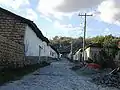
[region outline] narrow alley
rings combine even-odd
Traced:
[[[26,76],[21,79],[21,80],[9,82],[10,83],[6,84],[5,85],[0,87],[0,90],[112,90],[112,87],[111,89],[106,87],[107,88],[103,88],[100,86],[98,86],[88,81],[88,79],[82,76],[78,76],[75,72],[70,69],[70,66],[71,68],[73,64],[68,61],[69,60],[64,59],[63,60],[55,62],[54,62],[49,66],[39,69],[33,73]]]

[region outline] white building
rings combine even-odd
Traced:
[[[59,53],[57,51],[53,46],[50,46],[49,57],[56,58],[58,58]]]
[[[88,47],[87,47],[85,51],[85,60],[91,59],[92,60],[98,60],[99,58],[99,52],[101,51],[101,47],[92,45]]]
[[[92,44],[88,46],[87,46],[85,50],[85,54],[84,52],[85,56],[85,60],[91,59],[92,60],[98,60],[99,59],[98,55],[99,57],[99,51],[101,51],[101,45],[97,44]],[[76,60],[77,60],[81,61],[83,57],[83,51],[84,50],[80,49],[73,55],[73,59]]]
[[[7,38],[10,45],[6,44],[7,45],[12,47],[8,48],[8,46],[6,51],[8,54],[12,53],[9,58],[11,58],[11,60],[13,60],[13,56],[11,55],[14,55],[14,62],[17,63],[23,64],[26,63],[27,60],[24,59],[26,58],[25,56],[35,57],[39,57],[39,61],[40,59],[40,57],[46,57],[57,58],[57,54],[58,54],[57,50],[53,49],[50,45],[49,47],[49,40],[44,36],[43,35],[39,28],[36,25],[33,21],[27,19],[13,13],[7,10],[0,8],[0,35]],[[2,51],[4,52],[4,48]],[[14,43],[14,44],[12,43],[13,41]],[[18,60],[17,62],[15,61]],[[10,51],[11,49],[11,53]],[[6,41],[7,43],[7,40]],[[10,52],[7,52],[8,51]]]
[[[48,62],[52,62],[50,61],[53,57],[53,59],[56,58],[54,59],[58,58],[58,53],[56,49],[53,48],[55,47],[50,46],[49,43],[50,43],[48,39],[45,37],[44,37],[42,33],[33,22],[30,23],[29,21],[28,24],[25,29],[26,29],[25,32],[24,40],[25,50],[25,54],[27,57],[25,58],[29,59],[32,64],[39,62],[43,60],[46,60],[44,61],[48,60]]]
[[[81,61],[82,59],[82,51],[81,50],[83,49],[79,49],[73,56],[73,60]]]
[[[44,56],[48,57],[57,58],[58,56],[57,52],[53,49],[53,47],[49,45],[49,40],[45,37],[42,35],[41,31],[37,31],[37,34],[28,24],[25,31],[24,45],[25,43],[25,52],[26,56],[39,56],[40,53],[40,56]],[[38,36],[39,33],[40,36]]]
[[[67,57],[70,59],[71,59],[71,57],[72,53],[70,52]]]

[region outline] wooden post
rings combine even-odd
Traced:
[[[39,58],[38,63],[40,63],[40,62],[41,50],[42,48],[39,44]]]
[[[86,21],[87,16],[94,16],[92,15],[87,15],[87,13],[83,14],[85,15],[80,15],[80,14],[77,16],[84,16],[85,17],[84,26],[84,31],[83,44],[83,64],[85,60],[85,42],[86,30],[86,25],[87,19]]]

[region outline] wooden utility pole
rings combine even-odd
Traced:
[[[73,61],[73,39],[71,42],[71,58]]]
[[[42,48],[39,44],[39,58],[38,63],[42,62],[41,61],[40,59],[41,55],[41,50]]]
[[[84,24],[84,30],[83,43],[83,63],[85,60],[85,43],[86,31],[86,25],[87,19],[86,21],[87,16],[94,16],[92,15],[87,15],[86,13],[83,15],[79,14],[78,16],[82,16],[80,17],[84,16],[85,19]]]

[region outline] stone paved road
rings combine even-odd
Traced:
[[[88,81],[88,79],[84,77],[80,76],[79,76],[74,72],[69,69],[72,65],[71,63],[64,59],[64,60],[56,62],[54,62],[49,66],[42,68],[36,71],[35,72],[24,77],[20,80],[11,82],[5,85],[0,87],[0,90],[116,90],[118,89],[109,88],[105,87],[107,88],[101,88],[101,86],[97,86],[94,84]]]

